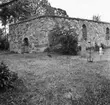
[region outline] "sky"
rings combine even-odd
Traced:
[[[91,20],[93,15],[99,15],[101,20],[102,21],[106,22],[110,22],[110,0],[48,0],[50,3],[52,7],[60,8],[66,10],[66,11],[69,16],[69,17],[78,18],[89,19]]]

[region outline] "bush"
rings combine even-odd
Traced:
[[[0,39],[0,49],[3,50],[8,50],[9,48],[9,42],[5,39]]]
[[[69,35],[64,35],[63,38],[62,36],[60,40],[62,47],[61,49],[63,54],[73,55],[77,55],[78,51],[78,43],[77,38],[73,37],[75,36]]]
[[[4,63],[5,62],[1,62],[0,67],[0,90],[7,89],[8,88],[12,88],[13,86],[14,81],[17,80],[18,77],[16,73],[15,72],[11,72],[8,68]]]
[[[71,55],[76,55],[78,52],[79,51],[77,43],[78,42],[77,40],[77,36],[78,36],[76,32],[76,29],[72,27],[71,27],[70,23],[66,22],[64,23],[60,26],[57,24],[55,26],[51,31],[49,35],[49,42],[52,47],[51,46],[51,51],[62,54]]]

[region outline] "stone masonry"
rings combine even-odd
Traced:
[[[75,18],[64,17],[56,16],[43,16],[39,17],[32,17],[32,18],[15,24],[11,24],[9,27],[9,39],[8,39],[10,43],[10,51],[19,52],[17,53],[22,53],[24,48],[23,43],[25,38],[27,39],[29,44],[28,47],[28,52],[30,53],[39,52],[43,52],[49,45],[51,41],[49,34],[52,29],[53,29],[56,24],[63,25],[66,27],[68,23],[71,27],[71,28],[75,29],[76,32],[78,36],[78,44],[81,45],[83,50],[87,47],[90,46],[90,43],[88,42],[91,42],[91,47],[92,46],[96,45],[94,44],[96,43],[100,45],[100,43],[102,43],[108,46],[110,46],[110,41],[109,39],[110,35],[109,29],[110,31],[110,23],[102,22],[98,22],[91,20]],[[84,33],[87,35],[87,40],[84,40]],[[86,32],[83,32],[83,27],[85,31]]]

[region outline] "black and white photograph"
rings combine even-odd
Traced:
[[[109,14],[110,6],[110,0],[0,0],[0,105],[110,105],[110,12]]]

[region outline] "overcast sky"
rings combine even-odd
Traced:
[[[51,6],[59,8],[66,10],[67,14],[71,17],[77,18],[92,19],[92,16],[95,15],[99,15],[101,16],[101,20],[103,21],[110,22],[110,0],[47,0],[50,2]]]

